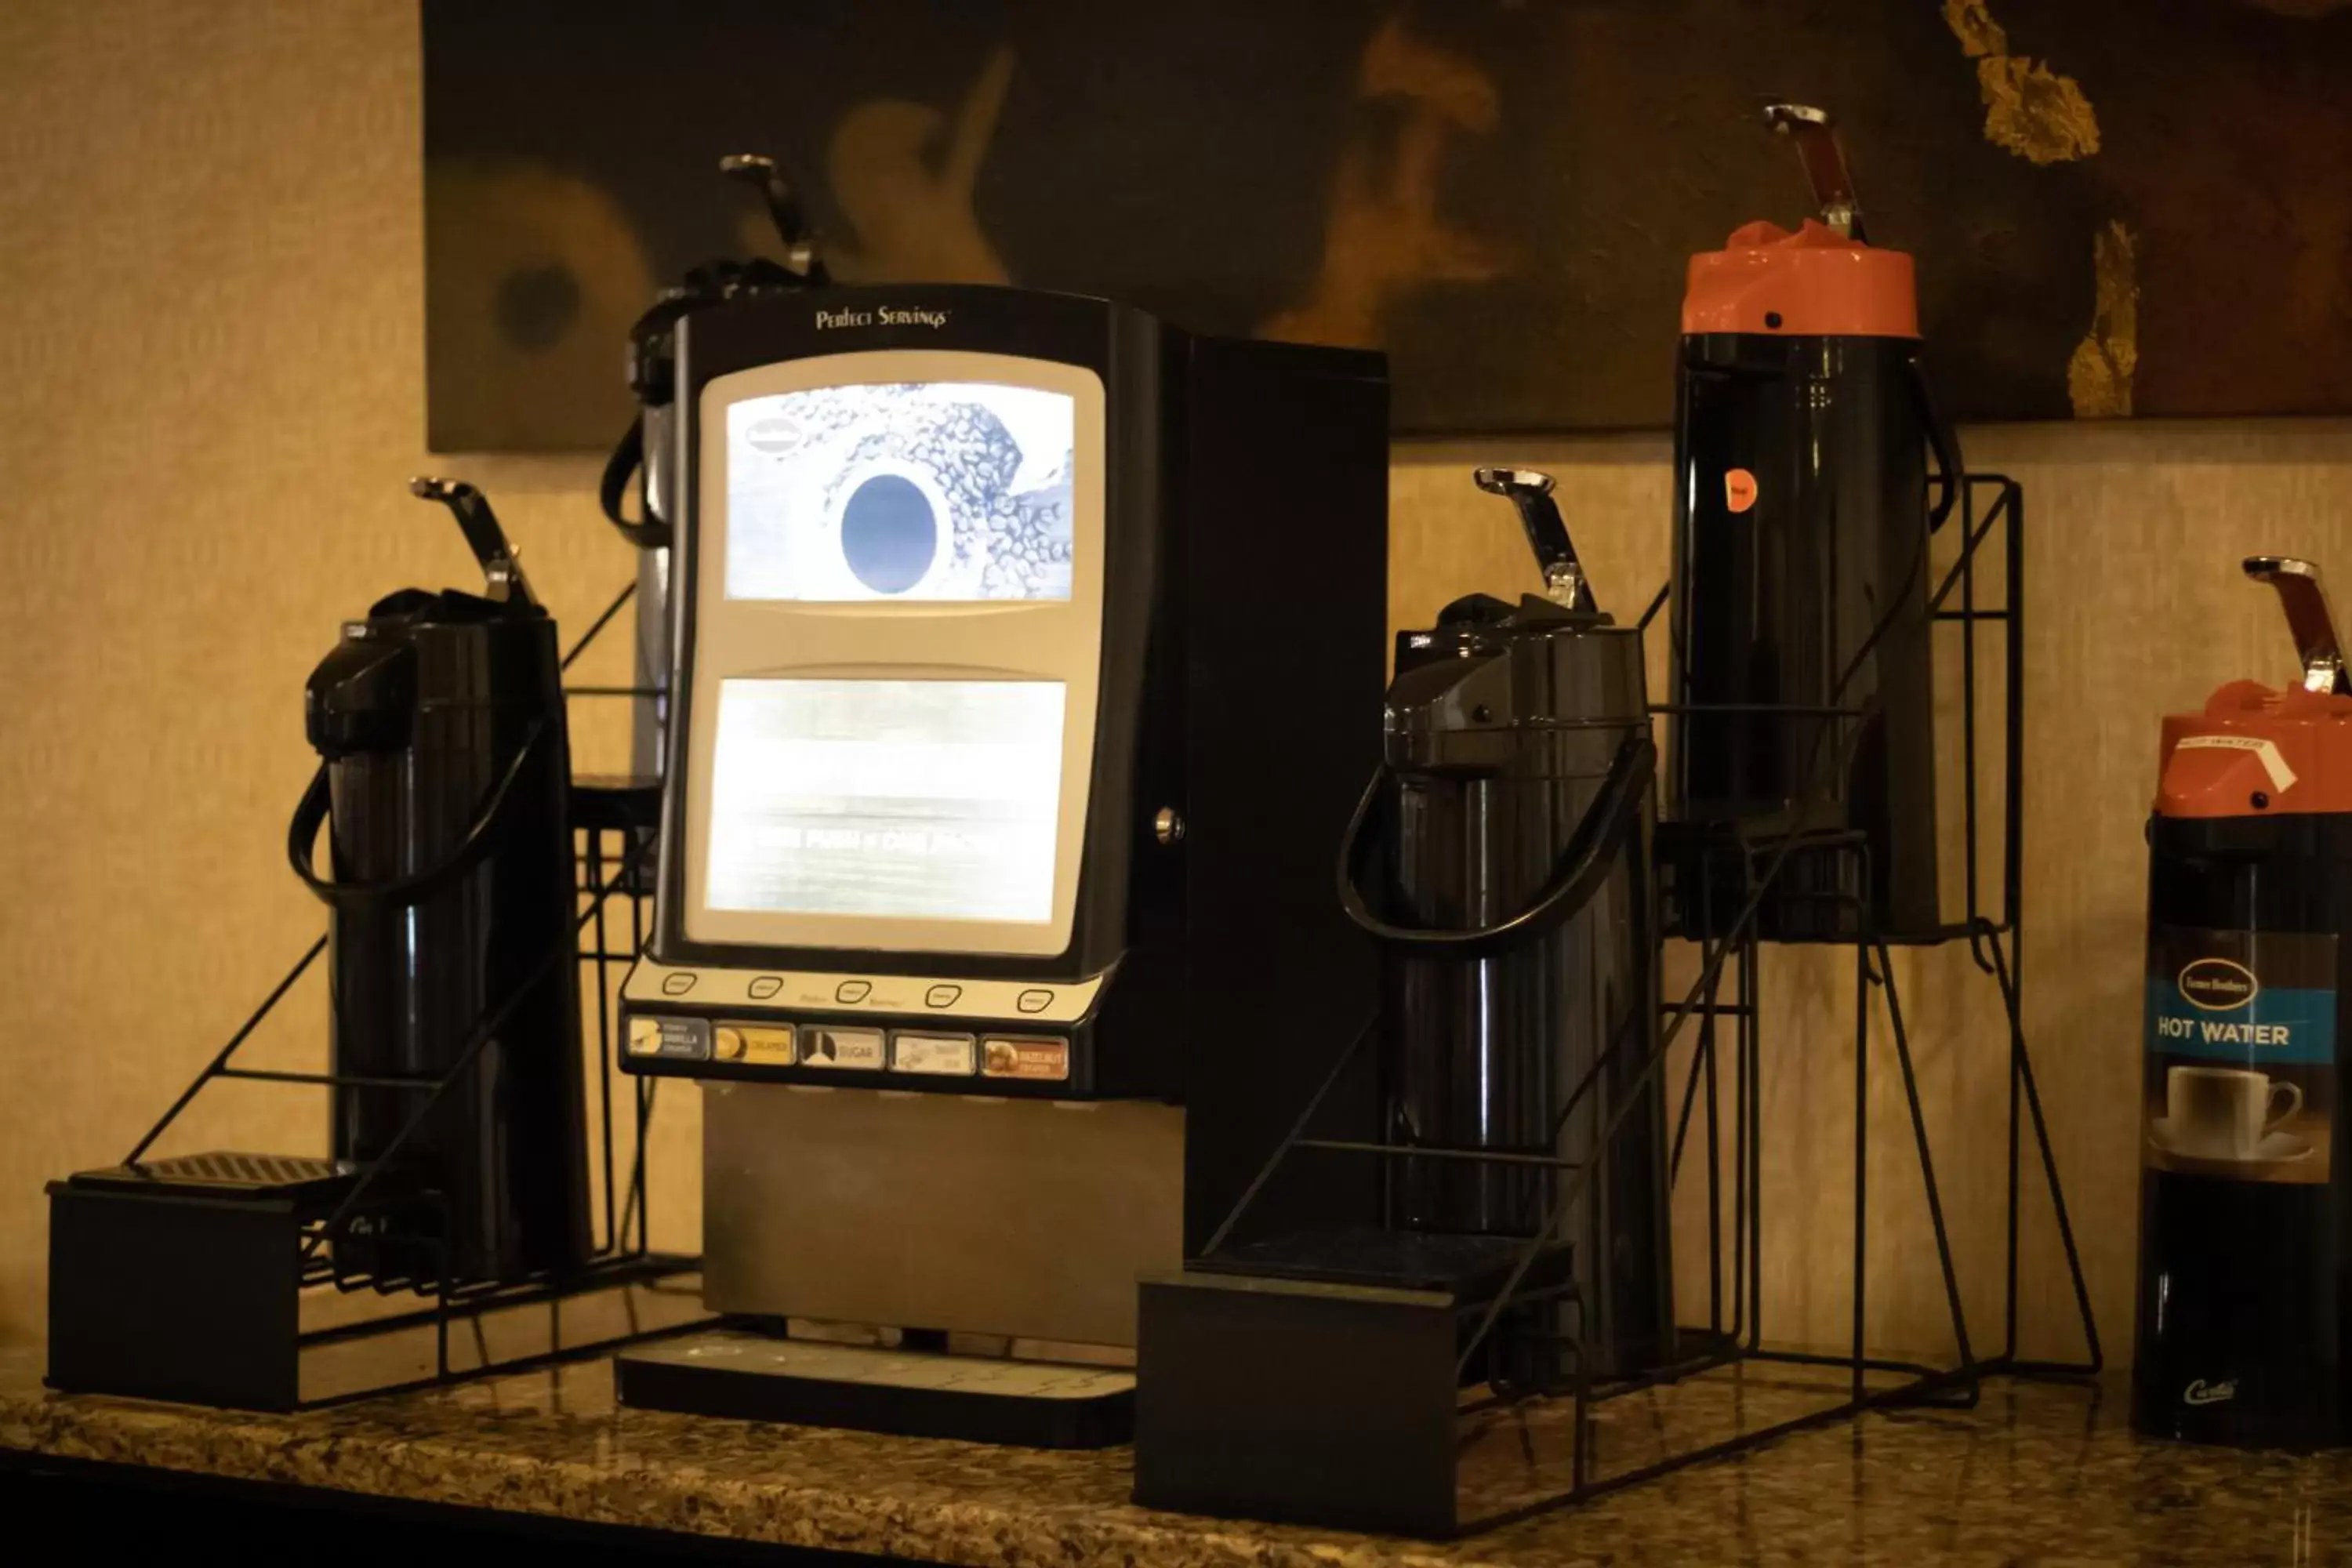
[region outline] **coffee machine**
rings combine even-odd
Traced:
[[[625,986],[625,1068],[704,1085],[706,1303],[736,1320],[878,1329],[897,1358],[872,1376],[790,1333],[664,1347],[623,1359],[622,1394],[632,1402],[1036,1441],[1097,1440],[1119,1428],[905,1413],[950,1333],[1021,1346],[1131,1347],[1137,1275],[1196,1250],[1280,1138],[1283,1121],[1373,993],[1372,949],[1329,901],[1328,857],[1374,754],[1385,608],[1386,372],[1378,354],[1195,336],[1103,300],[1003,289],[888,286],[749,293],[697,310],[676,323],[669,711],[654,937]]]

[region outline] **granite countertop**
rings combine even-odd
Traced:
[[[1029,1451],[667,1415],[615,1407],[609,1363],[595,1361],[285,1417],[47,1393],[38,1349],[0,1350],[0,1448],[460,1505],[976,1565],[1150,1563],[1192,1568],[1370,1568],[1379,1564],[1935,1563],[2311,1563],[2352,1550],[2352,1455],[2297,1458],[2143,1441],[2129,1434],[2121,1388],[1990,1382],[1977,1410],[1872,1414],[1454,1542],[1436,1544],[1155,1513],[1129,1504],[1130,1454]],[[1786,1393],[1785,1372],[1741,1373]],[[1637,1420],[1647,1393],[1612,1403]]]

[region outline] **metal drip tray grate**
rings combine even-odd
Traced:
[[[209,1152],[79,1173],[71,1179],[74,1186],[152,1194],[162,1191],[201,1196],[308,1202],[333,1196],[353,1179],[323,1158],[220,1152]]]
[[[1409,1231],[1370,1226],[1352,1226],[1315,1232],[1290,1233],[1233,1247],[1187,1262],[1188,1272],[1265,1277],[1312,1282],[1452,1292],[1465,1301],[1490,1300],[1508,1279],[1528,1241],[1519,1237]],[[1557,1288],[1570,1279],[1571,1250],[1566,1243],[1547,1243],[1520,1281],[1517,1294],[1521,1299]]]

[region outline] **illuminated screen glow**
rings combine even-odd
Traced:
[[[1066,394],[975,381],[854,384],[795,391],[744,399],[727,406],[727,522],[725,594],[730,599],[838,602],[892,601],[1069,600],[1072,590],[1075,400]]]
[[[719,910],[1041,923],[1052,919],[1066,693],[1061,681],[758,679],[721,680],[713,756],[705,905]]]

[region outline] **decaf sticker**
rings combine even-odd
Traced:
[[[1743,468],[1733,468],[1725,474],[1726,503],[1728,510],[1736,514],[1745,513],[1753,508],[1758,498],[1758,482],[1754,472]]]
[[[2147,977],[2143,1151],[2149,1169],[2231,1180],[2319,1185],[2329,1179],[2336,1092],[2336,937],[2329,934],[2158,927],[2152,935]]]

